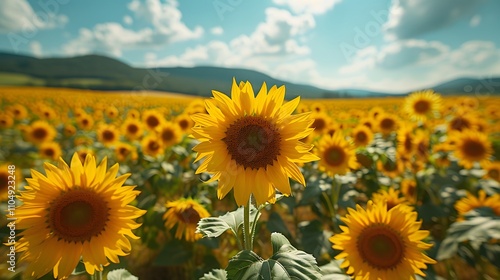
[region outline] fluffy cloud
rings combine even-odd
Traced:
[[[343,0],[284,0],[273,0],[274,3],[280,5],[287,6],[294,12],[298,14],[304,13],[315,14],[322,14],[333,8],[335,4],[339,3]]]
[[[17,32],[23,31],[32,32],[38,29],[50,29],[65,25],[69,19],[64,15],[53,14],[56,10],[50,10],[43,6],[40,11],[35,12],[30,4],[25,0],[2,0],[0,3],[0,33]]]
[[[42,50],[42,46],[40,42],[38,41],[31,41],[29,46],[32,54],[36,57],[41,57],[43,53]]]
[[[66,54],[75,55],[97,52],[115,56],[121,56],[123,51],[133,49],[144,47],[156,47],[170,44],[172,43],[194,39],[201,37],[204,29],[198,26],[193,29],[189,29],[182,21],[182,15],[178,8],[178,3],[174,0],[170,0],[163,4],[160,0],[134,0],[127,5],[137,18],[147,21],[152,27],[135,30],[126,28],[119,23],[111,22],[98,24],[91,29],[81,28],[78,37],[63,46],[63,50]],[[133,23],[132,17],[130,20],[124,19],[127,22]]]
[[[315,26],[314,18],[310,15],[293,15],[288,11],[275,8],[268,8],[266,11],[266,20],[258,25],[254,31],[248,35],[241,35],[233,39],[228,43],[220,41],[213,41],[207,44],[189,48],[182,54],[178,56],[169,56],[158,61],[158,65],[169,66],[193,66],[199,64],[209,64],[230,67],[238,67],[251,68],[260,71],[268,72],[275,67],[271,65],[273,58],[287,56],[291,57],[296,56],[302,56],[310,52],[309,48],[299,43],[299,39]]]
[[[369,78],[363,87],[379,90],[405,91],[433,86],[441,82],[462,77],[484,77],[494,75],[500,75],[500,48],[490,41],[469,41],[454,50],[440,42],[417,40],[407,40],[394,42],[381,48],[377,48],[372,46],[358,51],[352,63],[339,69],[340,76],[348,80],[361,74]]]
[[[218,26],[214,27],[209,31],[214,35],[220,35],[224,33],[224,31],[222,27]]]
[[[434,30],[443,27],[452,23],[466,15],[470,15],[476,6],[485,0],[411,0],[407,1],[403,0],[393,0],[390,10],[388,20],[384,26],[388,39],[405,39],[412,38],[426,32]]]

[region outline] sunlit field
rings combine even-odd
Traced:
[[[258,95],[261,85],[255,85],[248,97],[249,85],[242,84],[233,96],[204,99],[184,95],[149,92],[102,92],[55,88],[0,88],[0,206],[2,210],[0,236],[5,246],[0,247],[0,279],[60,278],[87,279],[95,272],[105,279],[169,279],[240,279],[268,270],[273,279],[348,279],[369,274],[374,279],[500,279],[500,98],[493,96],[442,96],[431,91],[416,93],[406,97],[354,99],[321,99],[279,102],[279,93],[267,99]],[[231,98],[252,101],[231,103]],[[268,84],[269,92],[282,92]],[[45,251],[54,251],[52,256],[44,257]],[[16,252],[13,263],[10,254],[12,250]]]

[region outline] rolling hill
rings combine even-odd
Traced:
[[[101,90],[150,90],[175,92],[201,96],[211,96],[211,90],[216,89],[223,92],[230,92],[231,81],[234,76],[239,80],[249,80],[257,89],[264,81],[269,85],[286,85],[287,91],[287,98],[293,98],[299,95],[304,98],[368,97],[376,97],[389,95],[393,96],[396,94],[390,94],[353,89],[333,90],[327,90],[312,86],[291,83],[273,78],[260,72],[244,69],[234,69],[204,66],[189,68],[180,67],[147,69],[141,68],[135,68],[117,60],[108,57],[97,55],[89,55],[67,58],[45,58],[41,59],[28,56],[5,53],[0,53],[0,85],[40,86],[82,88]],[[500,93],[500,78],[482,79],[468,79],[464,78],[437,85],[434,89],[443,94],[460,94],[487,93],[496,94]]]

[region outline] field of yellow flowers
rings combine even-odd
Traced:
[[[213,98],[203,99],[181,95],[137,92],[102,92],[54,88],[0,88],[0,206],[4,214],[0,219],[0,237],[5,246],[0,247],[0,279],[255,279],[259,275],[265,279],[349,279],[354,275],[366,279],[500,279],[500,98],[495,96],[443,97],[432,91],[415,92],[407,97],[286,101],[286,87],[233,81],[231,93],[213,92]]]

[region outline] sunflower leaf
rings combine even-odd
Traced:
[[[243,207],[241,207],[236,210],[229,212],[221,216],[217,217],[210,217],[201,219],[198,224],[197,228],[197,232],[202,234],[205,237],[218,237],[228,230],[231,230],[234,235],[238,238],[238,233],[243,223],[244,217]],[[250,220],[253,221],[256,216],[261,214],[252,204],[250,211]],[[250,226],[253,226],[251,221]]]
[[[295,249],[286,238],[285,236],[279,233],[274,233],[270,236],[273,247],[273,255],[269,260],[264,260],[252,251],[245,250],[240,252],[230,260],[227,269],[228,279],[317,279],[321,279],[321,274],[314,257],[302,251]]]
[[[215,269],[207,273],[205,273],[203,277],[200,278],[200,280],[226,280],[227,278],[227,273],[225,270],[221,269]]]

